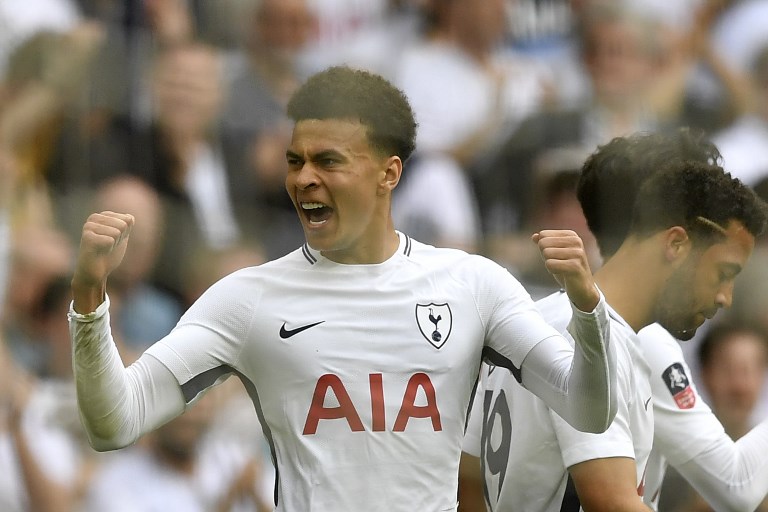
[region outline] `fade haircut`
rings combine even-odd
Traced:
[[[730,221],[739,221],[753,237],[759,236],[765,229],[768,211],[765,204],[753,190],[723,170],[721,166],[692,161],[677,161],[672,162],[648,178],[641,187],[636,200],[630,230],[630,234],[643,237],[674,226],[680,226],[686,229],[695,246],[706,247],[723,239],[725,230]]]
[[[397,155],[404,163],[415,150],[416,123],[412,109],[403,92],[379,75],[345,66],[335,66],[313,75],[298,89],[289,102],[287,108],[288,116],[296,122],[311,119],[321,120],[336,119],[345,119],[357,121],[366,126],[368,140],[372,148],[388,156]]]
[[[632,216],[632,209],[640,187],[650,175],[674,160],[692,161],[710,164],[719,164],[721,160],[720,152],[715,145],[705,138],[703,132],[682,128],[669,133],[639,133],[624,137],[618,137],[601,146],[589,156],[583,165],[577,189],[577,195],[590,230],[596,238],[603,259],[610,258],[618,249],[628,235]]]

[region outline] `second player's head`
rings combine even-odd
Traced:
[[[693,161],[718,165],[721,158],[719,150],[700,133],[683,128],[671,133],[640,133],[625,137],[618,137],[599,147],[584,163],[578,186],[578,198],[589,227],[598,242],[601,254],[605,258],[612,256],[623,242],[629,231],[633,206],[640,187],[648,177],[673,160]]]
[[[731,307],[734,281],[751,255],[756,238],[765,229],[768,211],[764,202],[748,187],[724,171],[720,166],[693,161],[673,160],[645,180],[637,195],[627,238],[628,252],[634,251],[648,240],[653,249],[645,254],[654,272],[663,271],[663,276],[654,306],[653,318],[679,339],[690,339],[705,320],[712,317],[721,308]],[[622,253],[625,248],[623,244],[617,252]]]

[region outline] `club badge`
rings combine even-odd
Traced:
[[[415,310],[417,323],[421,333],[428,342],[438,349],[442,347],[448,339],[450,335],[452,327],[452,314],[450,308],[447,303],[441,304],[430,303],[426,305],[422,304],[417,304]]]

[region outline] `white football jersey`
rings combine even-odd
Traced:
[[[382,264],[342,265],[330,261],[306,245],[275,261],[235,272],[211,287],[185,314],[173,332],[146,351],[174,372],[188,403],[221,378],[236,374],[246,386],[270,444],[277,472],[275,495],[278,511],[455,511],[459,457],[468,412],[483,353],[518,374],[524,358],[537,342],[558,333],[542,319],[522,285],[503,268],[487,259],[460,251],[426,246],[402,234],[398,252]]]
[[[657,324],[651,324],[638,333],[641,347],[650,366],[655,419],[654,445],[650,459],[646,481],[645,502],[655,510],[658,508],[659,494],[666,469],[669,463],[677,465],[687,462],[716,443],[724,434],[724,428],[716,418],[709,407],[701,398],[691,377],[691,372],[684,358],[679,342],[665,329]]]
[[[582,433],[572,428],[538,398],[521,386],[505,369],[483,364],[481,379],[473,406],[463,450],[481,458],[485,496],[489,511],[522,510],[529,512],[560,512],[568,478],[567,468],[578,463],[599,458],[626,457],[635,459],[637,471],[638,501],[643,493],[645,472],[653,440],[653,412],[648,367],[641,353],[636,334],[624,320],[609,307],[611,343],[616,347],[618,383],[618,412],[609,429],[601,434]],[[571,315],[568,297],[564,292],[557,292],[536,302],[545,319],[572,341],[566,330]]]

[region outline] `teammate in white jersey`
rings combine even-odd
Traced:
[[[765,205],[748,189],[717,166],[708,164],[707,151],[685,130],[665,139],[658,134],[617,139],[599,149],[585,162],[579,187],[579,199],[598,240],[614,250],[595,276],[610,306],[622,316],[612,317],[612,341],[618,342],[618,332],[624,333],[626,345],[618,354],[620,405],[614,424],[602,435],[574,433],[536,398],[524,393],[502,369],[491,371],[475,404],[464,450],[481,458],[486,497],[490,510],[508,510],[514,504],[526,503],[526,511],[568,511],[563,502],[568,468],[584,510],[649,510],[638,497],[647,494],[646,478],[652,467],[649,457],[654,431],[652,423],[659,391],[654,370],[645,359],[655,354],[656,347],[647,345],[635,333],[656,320],[681,337],[691,338],[697,327],[720,308],[730,306],[733,280],[751,253],[755,236],[763,230],[766,220]],[[639,194],[631,173],[639,162],[646,162],[652,152],[660,170],[648,180]],[[562,306],[555,295],[539,302],[546,317],[561,325]],[[529,471],[511,471],[525,460],[532,460]],[[624,217],[624,232],[616,232],[616,215]],[[676,427],[680,436],[690,436],[692,429]],[[632,217],[627,207],[639,195]],[[532,429],[531,415],[540,419],[540,425]],[[633,192],[628,199],[624,192],[628,187]],[[676,449],[689,443],[681,439]]]
[[[732,511],[754,510],[768,493],[768,421],[764,421],[735,443],[699,394],[677,338],[659,324],[653,324],[638,332],[643,352],[650,367],[654,417],[654,442],[646,473],[644,501],[654,510],[658,507],[659,493],[667,465],[671,464],[707,501],[715,510]],[[610,258],[627,235],[631,217],[625,205],[632,203],[645,180],[670,160],[679,159],[718,163],[721,159],[718,149],[700,134],[683,129],[670,134],[644,134],[626,139],[618,139],[610,143],[617,158],[591,167],[593,173],[583,175],[580,184],[581,203],[590,229],[595,235],[604,259]],[[676,333],[678,339],[691,339],[693,332]]]
[[[308,243],[281,259],[235,272],[209,288],[185,314],[175,329],[125,369],[110,336],[106,277],[121,262],[134,218],[110,211],[91,215],[84,226],[72,286],[74,299],[69,313],[75,375],[81,415],[92,445],[101,450],[123,447],[183,411],[201,393],[229,375],[237,375],[247,388],[270,444],[277,472],[276,511],[456,511],[458,465],[465,424],[482,357],[509,369],[528,388],[580,430],[603,432],[615,416],[615,354],[609,341],[606,303],[593,281],[582,242],[573,232],[551,230],[533,234],[549,270],[561,280],[572,302],[575,349],[540,316],[526,291],[508,272],[488,259],[458,251],[426,246],[395,230],[391,217],[391,196],[413,147],[416,126],[410,106],[401,92],[377,75],[338,66],[311,77],[292,98],[287,111],[296,123],[287,156],[286,188],[296,207]]]

